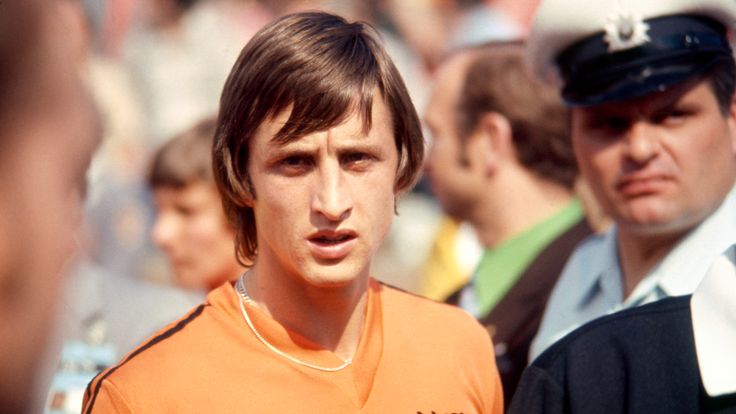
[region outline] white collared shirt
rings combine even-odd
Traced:
[[[655,301],[666,297],[690,294],[694,292],[714,259],[729,246],[736,243],[736,187],[734,187],[719,208],[688,234],[648,273],[627,298],[623,298],[623,288],[616,241],[616,227],[614,226],[605,234],[592,236],[579,246],[568,261],[548,301],[540,327],[530,347],[529,361],[532,361],[548,347],[574,329],[591,320],[619,310]]]
[[[732,245],[724,254],[716,258],[691,300],[691,311],[695,346],[702,381],[707,394],[714,397],[727,394],[736,393],[736,245]]]

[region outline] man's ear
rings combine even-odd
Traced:
[[[510,157],[514,157],[511,125],[506,117],[496,112],[489,112],[482,115],[479,120],[473,139],[474,141],[473,148],[469,148],[471,152],[475,152],[480,159],[486,174],[492,174],[503,163]]]
[[[730,128],[730,135],[732,151],[733,154],[736,155],[736,95],[735,93],[731,100],[730,106],[729,107],[728,120]]]
[[[242,190],[241,196],[242,204],[246,207],[253,208],[254,201],[254,197],[252,195],[251,190],[250,192],[246,185]]]
[[[240,193],[242,202],[246,207],[252,208],[254,203],[255,195],[255,189],[249,175],[245,176],[245,181],[241,184],[238,192]]]
[[[394,180],[394,185],[393,189],[394,195],[394,209],[396,210],[397,199],[401,197],[411,189],[413,188],[416,182],[408,183],[402,186],[399,185],[399,175],[402,170],[403,165],[398,165],[396,172],[396,176]],[[419,178],[416,179],[418,182]],[[420,167],[420,169],[424,167]]]

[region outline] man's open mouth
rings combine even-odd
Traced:
[[[308,239],[312,253],[318,258],[331,260],[338,259],[342,259],[350,253],[356,244],[357,240],[357,233],[347,230],[341,231],[320,231],[313,234]]]
[[[330,236],[326,236],[326,235],[314,237],[309,240],[311,240],[319,243],[326,244],[337,244],[353,238],[355,236],[348,234],[339,234],[341,235]]]

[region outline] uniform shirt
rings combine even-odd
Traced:
[[[273,413],[482,413],[499,414],[503,412],[501,387],[494,361],[491,341],[484,329],[468,314],[456,308],[402,292],[371,280],[363,332],[352,364],[337,372],[324,372],[296,364],[266,347],[249,328],[240,309],[240,299],[232,285],[228,283],[211,292],[206,303],[155,336],[117,365],[100,374],[89,386],[85,395],[84,413],[233,413],[238,412]],[[323,367],[335,367],[342,363],[335,355],[285,327],[249,303],[245,308],[259,333],[278,349],[301,360]]]
[[[736,241],[736,186],[728,195],[719,208],[681,240],[645,277],[627,298],[623,297],[622,277],[618,257],[615,226],[605,234],[591,237],[573,253],[550,297],[540,328],[531,346],[529,361],[533,360],[553,343],[582,324],[609,313],[651,302],[670,296],[691,294],[701,281],[708,267],[719,254]]]
[[[606,316],[585,324],[550,347],[526,369],[509,409],[509,414],[588,414],[592,413],[621,414],[736,414],[736,393],[711,396],[705,392],[701,378],[693,338],[690,309],[690,295],[669,298]]]
[[[736,413],[736,318],[736,244],[726,254],[716,258],[700,285],[692,296],[675,297],[603,317],[584,325],[550,347],[525,370],[518,392],[510,405],[510,414],[614,413],[657,414]]]

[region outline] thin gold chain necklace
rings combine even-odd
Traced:
[[[245,309],[244,303],[249,303],[256,307],[254,300],[252,300],[247,291],[245,281],[246,271],[237,282],[235,287],[240,299],[239,303],[241,311],[246,323],[257,339],[273,352],[299,365],[321,371],[332,372],[339,371],[349,366],[352,362],[352,358],[349,358],[340,365],[336,367],[323,367],[302,361],[282,351],[267,341],[256,329]]]

